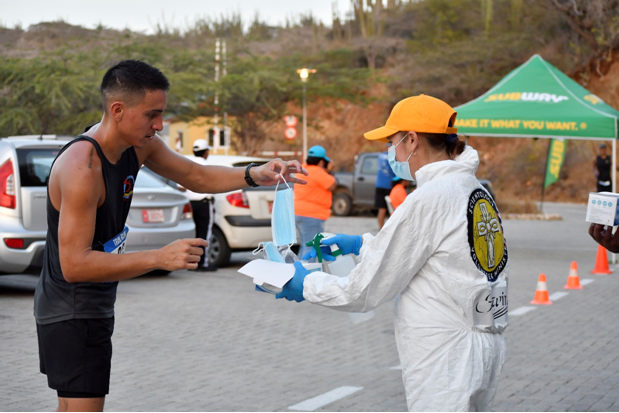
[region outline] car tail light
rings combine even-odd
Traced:
[[[245,208],[249,208],[249,205],[244,194],[245,193],[239,192],[238,193],[234,193],[226,196],[226,198],[231,205],[235,207]]]
[[[0,206],[8,208],[15,209],[16,205],[15,189],[14,178],[13,165],[11,160],[7,160],[0,168]]]
[[[181,216],[180,220],[191,219],[193,218],[193,211],[192,207],[190,203],[186,203],[184,207]]]
[[[17,249],[23,249],[24,247],[24,241],[23,239],[5,238],[4,240],[5,244],[8,248]]]

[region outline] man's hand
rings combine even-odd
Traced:
[[[609,251],[615,253],[619,253],[619,230],[612,234],[612,226],[605,227],[604,225],[598,224],[591,224],[589,229],[589,233],[594,240]]]
[[[308,172],[302,168],[300,163],[296,160],[286,162],[278,158],[260,166],[252,167],[250,171],[251,178],[259,185],[264,186],[269,186],[277,184],[281,179],[282,174],[286,182],[291,182],[301,184],[306,184],[306,181],[291,176],[290,174],[302,174],[307,176]]]
[[[183,239],[175,241],[159,250],[157,253],[159,263],[158,268],[168,271],[174,271],[184,269],[195,269],[204,251],[201,247],[209,246],[206,240],[198,238],[193,239]]]

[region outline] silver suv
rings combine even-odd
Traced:
[[[62,147],[75,138],[71,136],[59,137],[50,134],[41,136],[23,136],[0,139],[0,273],[14,273],[39,271],[42,265],[47,229],[47,183],[52,163]],[[130,230],[127,239],[127,252],[158,249],[177,239],[195,237],[195,227],[192,217],[191,205],[183,193],[164,184],[150,171],[141,171],[135,182],[133,202],[126,223]]]
[[[0,273],[12,273],[23,272],[29,268],[42,266],[47,229],[47,217],[46,210],[47,190],[46,186],[51,165],[56,156],[64,145],[74,137],[52,135],[38,135],[0,138]]]

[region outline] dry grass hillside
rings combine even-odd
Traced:
[[[497,29],[497,37],[474,34],[479,25],[471,23],[451,32],[452,38],[440,38],[438,31],[431,36],[422,14],[413,3],[405,16],[389,15],[388,33],[378,40],[361,36],[354,20],[347,23],[348,32],[338,35],[334,29],[312,23],[276,28],[257,25],[255,30],[263,30],[264,34],[244,37],[226,32],[229,52],[239,63],[248,57],[265,57],[285,65],[287,56],[297,53],[300,57],[315,56],[308,64],[317,64],[322,60],[341,60],[341,66],[356,69],[369,67],[368,50],[379,45],[379,56],[367,79],[369,87],[362,92],[370,102],[364,105],[341,98],[315,98],[308,101],[308,140],[310,145],[322,144],[336,164],[336,170],[351,170],[356,153],[385,149],[382,144],[363,140],[363,133],[384,124],[392,105],[401,98],[410,94],[425,93],[442,98],[455,106],[477,96],[534,53],[538,53],[563,70],[578,67],[588,53],[559,15],[548,15],[548,8],[533,5],[522,19],[523,29],[514,31],[505,23]],[[215,38],[214,23],[197,25],[182,35],[171,30],[161,30],[154,35],[112,30],[102,26],[92,29],[69,25],[60,21],[35,25],[27,29],[0,27],[0,57],[6,60],[66,59],[72,52],[89,56],[97,50],[101,71],[119,58],[129,56],[168,64],[167,73],[178,79],[192,79],[191,61],[210,79]],[[498,199],[505,205],[532,204],[540,199],[549,140],[485,138],[471,137],[470,144],[479,150],[481,161],[478,176],[492,180]],[[591,166],[599,141],[569,141],[560,180],[547,189],[545,199],[550,201],[585,202],[589,192],[595,189],[595,180]],[[619,58],[616,51],[593,60],[569,74],[611,106],[619,109]],[[265,129],[267,138],[260,150],[300,150],[302,128],[298,126],[299,137],[291,144],[283,138],[283,122],[270,118],[256,123]],[[301,117],[299,104],[283,103],[287,111]],[[479,4],[470,0],[453,0],[462,7]],[[196,82],[183,85],[188,90],[194,91]],[[406,30],[394,29],[396,22],[403,23]],[[208,116],[209,100],[196,106],[205,105]],[[440,2],[426,1],[429,7]],[[167,56],[177,52],[177,60]],[[298,78],[292,87],[298,91]],[[409,23],[415,19],[417,27]],[[220,30],[233,30],[232,26]]]

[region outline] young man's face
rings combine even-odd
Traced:
[[[143,99],[139,100],[132,105],[124,106],[122,116],[118,124],[118,130],[126,141],[131,145],[138,148],[142,148],[153,139],[155,132],[163,130],[163,122],[162,115],[167,105],[167,92],[159,89],[154,91],[147,91]]]

